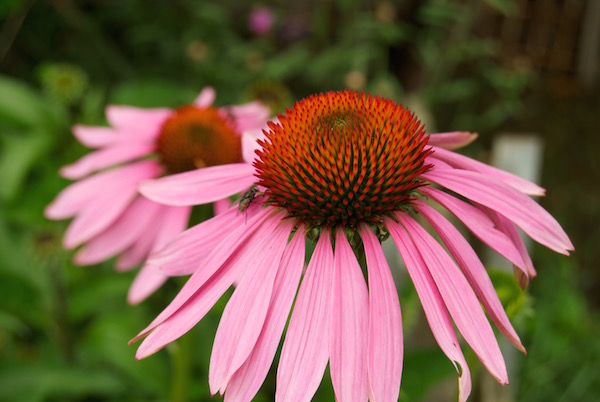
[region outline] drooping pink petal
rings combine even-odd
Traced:
[[[434,200],[454,214],[461,221],[465,224],[474,235],[513,264],[526,271],[526,265],[518,251],[511,240],[502,232],[496,229],[492,220],[484,213],[479,209],[457,198],[442,191],[429,187],[424,186],[419,189],[421,193]]]
[[[165,324],[173,315],[181,316],[187,314],[194,314],[203,316],[230,285],[239,278],[235,276],[240,269],[238,262],[247,258],[248,250],[252,250],[252,246],[263,236],[272,231],[280,221],[268,216],[274,210],[268,207],[262,209],[255,217],[257,221],[241,228],[241,231],[231,233],[220,245],[211,252],[203,263],[201,269],[196,270],[168,306],[142,331],[129,343],[133,342],[147,335],[163,323],[163,334],[170,325]],[[136,356],[140,358],[155,352],[169,342],[161,343],[159,339],[166,339],[179,331],[175,328],[172,333],[168,333],[162,338],[157,335],[153,337],[158,339],[155,345],[149,337],[140,347]],[[202,306],[207,309],[203,313],[199,310],[197,314],[184,309],[186,305],[193,309],[193,299],[202,301]],[[180,336],[195,324],[195,322],[190,324],[184,332],[179,333],[174,339]],[[178,321],[174,319],[170,321]]]
[[[139,271],[133,281],[129,289],[127,296],[127,302],[132,305],[138,304],[143,301],[152,294],[164,284],[168,277],[157,271],[155,267],[145,265]]]
[[[399,225],[389,218],[384,222],[397,247],[405,263],[422,305],[428,322],[437,343],[456,368],[459,378],[459,402],[466,402],[471,391],[471,381],[469,368],[462,352],[444,302],[436,285],[423,260],[407,232]]]
[[[143,195],[152,200],[169,205],[180,206],[198,205],[217,201],[242,191],[252,185],[256,179],[254,175],[254,167],[246,163],[222,165],[209,167],[172,175],[142,183],[139,190]]]
[[[199,288],[190,293],[181,305],[158,324],[150,326],[129,342],[131,344],[142,337],[147,336],[136,351],[136,359],[142,359],[153,354],[186,333],[202,319],[206,314],[223,295],[239,276],[243,268],[238,262],[239,258],[234,258],[227,262]],[[163,312],[172,309],[170,304]]]
[[[155,144],[140,142],[125,142],[117,146],[108,147],[88,154],[84,156],[74,163],[61,168],[60,173],[63,177],[71,179],[79,179],[86,176],[91,173],[117,164],[137,159],[153,152],[155,148]]]
[[[369,319],[367,365],[368,371],[370,400],[381,402],[390,402],[398,400],[401,380],[403,360],[403,340],[401,310],[396,287],[384,254],[378,239],[367,225],[363,223],[360,227],[360,233],[363,241],[367,265],[369,292]]]
[[[260,335],[252,352],[246,361],[233,375],[225,393],[225,402],[250,402],[255,396],[266,377],[273,360],[297,290],[304,264],[305,247],[304,226],[299,226],[284,254],[277,274],[266,319]]]
[[[205,108],[210,106],[213,104],[216,97],[216,91],[211,87],[205,87],[200,93],[194,101],[194,105],[201,108]]]
[[[162,210],[160,218],[156,222],[157,229],[152,227],[147,230],[155,233],[145,233],[151,242],[146,249],[141,243],[139,246],[145,252],[136,264],[142,261],[148,254],[152,250],[160,249],[177,234],[184,230],[187,225],[191,211],[190,207],[177,207],[161,206]],[[145,264],[137,275],[130,287],[127,298],[128,303],[133,304],[137,304],[144,300],[156,290],[167,280],[167,276],[158,271],[157,267]],[[116,265],[117,269],[121,268],[119,264],[123,262],[120,257]],[[133,252],[135,246],[129,252]]]
[[[137,186],[139,182],[156,176],[161,169],[155,161],[144,161],[117,169],[120,173],[118,179],[105,184],[105,187],[95,189],[96,194],[83,205],[75,218],[69,226],[65,234],[63,244],[65,248],[71,249],[89,240],[110,226],[137,195]]]
[[[522,230],[539,243],[557,252],[568,255],[568,250],[573,250],[573,246],[565,232],[551,215],[529,197],[500,181],[488,176],[475,172],[457,169],[450,171],[441,169],[427,172],[421,176],[426,179],[443,186],[467,198],[485,206],[505,216],[519,226]]]
[[[163,219],[161,223],[161,229],[152,246],[152,251],[155,252],[162,249],[178,235],[184,231],[187,227],[192,210],[192,207],[183,207],[163,206]]]
[[[93,238],[80,249],[74,258],[76,263],[80,265],[89,265],[98,263],[111,257],[124,250],[134,243],[138,238],[142,236],[149,226],[155,221],[162,206],[142,197],[137,197],[124,211],[114,224]]]
[[[434,147],[434,153],[429,156],[431,158],[443,161],[457,168],[475,171],[493,177],[522,192],[529,195],[542,196],[545,194],[545,189],[534,183],[511,173],[472,159],[460,154],[440,148]]]
[[[224,311],[216,333],[210,360],[209,377],[209,384],[212,395],[220,390],[222,394],[225,390],[231,377],[250,355],[263,328],[270,302],[277,270],[295,222],[291,220],[284,220],[273,232],[262,238],[253,251],[254,255],[249,258],[253,264],[247,266],[235,290]]]
[[[508,377],[503,357],[492,329],[472,289],[462,273],[445,251],[416,221],[404,213],[397,213],[396,217],[409,233],[413,241],[414,246],[421,256],[439,291],[448,310],[460,332],[478,357],[496,380],[502,384],[508,384]]]
[[[428,141],[428,145],[429,145],[446,149],[451,150],[457,149],[468,145],[476,139],[477,139],[478,135],[477,133],[465,132],[458,131],[456,132],[440,133],[436,133],[430,134]]]
[[[106,108],[106,117],[111,126],[117,128],[131,138],[132,137],[140,140],[151,141],[157,138],[160,133],[163,124],[173,113],[172,109],[164,108],[143,109],[130,106],[125,106],[111,105]]]
[[[140,237],[136,243],[122,254],[115,264],[116,270],[126,270],[139,264],[149,256],[150,252],[154,252],[163,248],[168,243],[174,239],[178,234],[184,231],[187,226],[191,212],[191,207],[176,207],[161,205],[161,210],[157,219],[146,231],[143,237]]]
[[[119,131],[109,127],[93,126],[75,125],[72,130],[75,137],[82,144],[90,148],[99,148],[115,144],[124,141],[130,141],[132,138],[123,133],[119,132]]]
[[[272,232],[280,221],[280,217],[271,215],[270,219],[266,219],[257,234],[249,239],[245,244],[229,253],[230,257],[218,266],[217,270],[204,281],[198,280],[198,277],[207,276],[202,270],[197,271],[189,280],[171,303],[146,329],[130,342],[148,334],[147,338],[142,342],[136,354],[136,358],[140,359],[154,353],[181,336],[191,329],[197,322],[201,320],[223,294],[241,275],[248,267],[253,267],[256,248],[262,239]],[[205,268],[214,271],[207,260]]]
[[[234,237],[246,233],[247,237],[259,226],[266,211],[257,218],[251,216],[249,220],[245,221],[243,216],[238,216],[237,208],[232,208],[227,212],[200,223],[174,237],[169,243],[150,257],[147,263],[159,267],[161,272],[169,276],[176,276],[192,274],[224,239],[228,237],[233,241],[241,240]],[[249,208],[248,211],[254,212],[254,208]]]
[[[490,317],[499,329],[514,346],[524,352],[525,350],[516,332],[512,326],[506,314],[490,279],[483,265],[472,248],[456,228],[438,212],[428,205],[419,201],[414,204],[416,210],[422,214],[440,236],[442,240],[456,261]]]
[[[127,249],[120,254],[115,264],[116,271],[121,272],[126,272],[133,269],[140,264],[150,255],[154,241],[160,231],[161,225],[150,225],[142,237],[141,237]]]
[[[329,229],[322,231],[302,282],[290,321],[281,354],[277,374],[277,386],[275,398],[276,402],[309,402],[319,386],[326,367],[329,356],[329,339],[328,334],[330,326],[332,277],[333,267],[333,253]]]
[[[499,230],[506,234],[508,238],[512,241],[525,263],[527,270],[523,272],[524,277],[522,280],[528,279],[529,276],[534,277],[536,276],[536,271],[533,265],[533,263],[521,236],[513,223],[499,213],[482,206],[481,208],[489,215],[496,225]],[[521,284],[526,287],[525,283]]]
[[[119,178],[121,175],[121,169],[117,168],[97,174],[74,183],[63,189],[53,201],[45,208],[45,216],[50,219],[63,219],[71,217],[75,215],[84,207],[88,205],[90,201],[99,194],[106,191],[107,187],[114,186],[119,183]]]
[[[333,268],[333,281],[330,341],[330,369],[332,382],[337,401],[368,401],[367,349],[367,343],[368,339],[365,335],[369,327],[369,295],[360,266],[347,239],[343,228],[337,228],[336,237]]]

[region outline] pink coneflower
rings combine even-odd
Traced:
[[[173,301],[136,339],[146,337],[137,352],[137,358],[147,357],[192,328],[234,282],[236,287],[225,309],[215,337],[209,372],[210,392],[225,393],[225,401],[250,401],[261,385],[271,365],[291,309],[294,303],[278,366],[276,401],[309,401],[314,394],[328,364],[337,401],[396,401],[399,394],[403,355],[401,311],[395,286],[380,244],[382,238],[390,234],[398,248],[417,291],[435,339],[456,368],[459,376],[459,400],[466,401],[471,389],[470,373],[452,324],[491,373],[502,385],[508,382],[504,361],[485,311],[500,330],[520,351],[524,349],[501,305],[485,269],[472,248],[453,225],[425,201],[432,200],[457,216],[473,233],[513,263],[525,278],[536,274],[515,227],[547,247],[565,254],[574,247],[557,222],[526,194],[543,195],[543,190],[535,184],[449,151],[475,139],[472,134],[462,132],[427,135],[419,121],[408,110],[390,100],[347,91],[315,95],[301,101],[270,125],[255,156],[257,195],[241,214],[236,207],[183,233],[149,260],[168,275],[193,274]],[[152,199],[176,204],[206,201],[202,185],[214,177],[201,170],[189,175],[189,183],[165,178],[162,182],[142,186],[142,193]],[[424,217],[446,245],[448,253],[415,217]],[[304,274],[305,238],[317,243]]]
[[[212,88],[205,88],[193,104],[176,109],[142,109],[125,106],[109,106],[105,113],[111,127],[74,126],[74,134],[81,143],[97,150],[83,157],[73,164],[62,168],[60,173],[66,178],[79,180],[62,191],[46,209],[46,217],[53,219],[75,218],[67,229],[63,242],[65,248],[70,249],[83,245],[73,259],[79,265],[95,264],[119,254],[116,264],[117,270],[129,270],[143,262],[150,252],[161,248],[187,227],[191,206],[174,207],[159,204],[140,195],[137,190],[140,182],[166,175],[173,178],[185,177],[186,173],[204,167],[209,174],[218,166],[237,175],[239,179],[224,188],[220,197],[206,202],[215,202],[215,212],[229,208],[228,196],[241,191],[253,182],[253,168],[242,159],[242,131],[263,128],[269,115],[268,109],[257,102],[244,105],[219,108],[211,107],[216,94]],[[131,286],[128,296],[130,303],[137,303],[155,291],[166,280],[166,276],[144,265]]]

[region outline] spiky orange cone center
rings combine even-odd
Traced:
[[[260,186],[265,187],[269,203],[287,210],[288,215],[298,219],[310,227],[331,227],[339,225],[346,227],[355,227],[361,222],[380,223],[384,217],[409,205],[415,189],[425,183],[418,177],[430,168],[424,161],[430,151],[426,149],[427,139],[422,125],[408,110],[390,100],[349,91],[314,95],[297,103],[283,115],[278,115],[279,123],[268,123],[270,127],[254,162]]]
[[[173,115],[164,122],[158,140],[157,149],[161,162],[170,174],[178,173],[205,167],[239,162],[241,158],[241,137],[236,133],[230,120],[224,113],[215,108],[201,108],[193,106],[186,106],[177,109]]]

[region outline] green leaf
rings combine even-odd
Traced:
[[[83,353],[83,360],[111,366],[114,372],[120,372],[120,377],[126,376],[135,383],[136,388],[144,391],[144,393],[153,395],[166,394],[169,384],[168,371],[165,366],[165,355],[159,355],[139,361],[135,359],[136,348],[128,346],[128,341],[148,323],[140,317],[135,308],[130,306],[124,307],[118,311],[97,317],[86,331],[83,343],[80,349]],[[147,380],[152,377],[152,381]]]
[[[108,272],[84,272],[87,270],[96,270],[101,269],[98,267],[77,267],[76,269],[84,271],[79,273],[84,277],[78,279],[84,286],[73,289],[71,293],[69,305],[70,305],[69,314],[73,321],[79,321],[90,317],[96,314],[100,314],[121,309],[124,305],[128,289],[132,280],[132,275],[129,273],[120,273],[112,271]]]
[[[518,285],[512,273],[500,269],[488,268],[488,273],[498,296],[502,304],[506,311],[509,318],[513,318],[523,311],[524,308],[527,307],[527,295]]]
[[[4,0],[0,2],[0,17],[4,17],[8,16],[13,12],[18,9],[21,5],[25,3],[25,0]]]
[[[0,367],[0,400],[29,402],[50,400],[52,398],[59,398],[55,400],[63,400],[70,397],[84,399],[88,397],[95,399],[106,400],[107,396],[123,393],[127,389],[127,385],[117,374],[101,369],[83,369],[79,367],[65,366],[47,362],[32,364],[28,362],[11,362]]]
[[[8,125],[29,127],[36,126],[47,126],[56,124],[57,120],[57,115],[55,110],[53,110],[49,104],[43,101],[43,97],[29,86],[17,80],[4,76],[0,76],[0,110],[0,122]]]
[[[32,167],[36,162],[51,146],[51,139],[45,131],[27,131],[6,135],[0,137],[0,144],[2,144],[2,150],[0,153],[0,200],[10,200],[17,196],[24,183],[27,174]]]
[[[437,346],[432,348],[418,350],[412,349],[406,351],[404,358],[404,365],[400,401],[417,401],[424,397],[429,390],[435,385],[443,381],[453,377],[457,377],[457,373],[452,364]],[[453,399],[449,397],[448,400]]]
[[[282,81],[291,76],[305,70],[310,59],[310,55],[307,48],[304,44],[297,44],[267,59],[262,73],[271,80]]]
[[[10,332],[8,333],[24,334],[27,330],[27,325],[24,323],[17,317],[11,314],[5,313],[0,310],[0,330]],[[0,338],[2,335],[0,332]]]

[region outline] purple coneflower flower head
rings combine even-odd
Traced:
[[[250,31],[257,35],[263,35],[269,32],[272,28],[274,19],[272,11],[266,7],[261,7],[252,11],[249,17],[248,24]]]
[[[75,263],[82,265],[95,264],[117,255],[116,269],[129,270],[143,262],[150,252],[160,249],[187,227],[192,206],[168,206],[152,201],[138,193],[138,187],[141,182],[165,176],[177,178],[191,171],[204,168],[210,171],[213,166],[226,165],[231,171],[246,172],[246,180],[236,187],[233,182],[219,199],[213,199],[216,213],[229,209],[228,196],[241,191],[253,182],[252,164],[244,162],[242,140],[243,130],[255,130],[265,126],[270,111],[258,102],[237,106],[217,108],[211,106],[216,92],[211,88],[205,88],[192,105],[174,109],[142,109],[126,106],[109,106],[105,113],[111,127],[74,126],[74,134],[81,143],[96,150],[84,156],[73,164],[63,167],[60,172],[64,177],[78,181],[65,188],[45,210],[46,217],[53,219],[74,218],[66,232],[63,243],[65,248],[72,249],[81,246],[74,258]],[[161,273],[144,265],[130,288],[128,299],[132,304],[141,301],[163,284],[167,277]],[[244,146],[249,146],[249,142],[244,140]]]
[[[454,325],[491,374],[502,384],[509,383],[504,361],[486,313],[502,333],[520,350],[524,349],[503,308],[480,259],[458,230],[428,202],[432,201],[452,213],[479,238],[514,264],[523,279],[536,274],[518,233],[517,226],[539,243],[565,255],[574,248],[556,220],[526,194],[543,195],[540,186],[450,151],[471,142],[476,135],[460,132],[428,135],[413,114],[395,102],[350,91],[314,95],[299,102],[267,127],[255,153],[256,184],[244,198],[241,214],[238,207],[187,230],[149,260],[167,275],[193,274],[173,301],[136,339],[145,338],[137,352],[137,359],[150,355],[190,330],[232,285],[236,287],[224,311],[214,341],[209,372],[211,393],[224,393],[226,401],[251,401],[268,373],[291,311],[277,370],[276,401],[309,401],[317,390],[328,363],[337,401],[396,401],[399,395],[403,356],[403,341],[401,311],[396,289],[380,241],[389,234],[397,246],[416,289],[436,341],[458,371],[460,401],[466,400],[471,390],[470,372],[455,332]],[[205,187],[210,183],[216,191],[230,180],[224,168],[219,175],[216,170],[189,172],[188,183],[167,178],[141,189],[148,198],[179,205],[207,201]],[[317,242],[304,272],[306,238]],[[428,226],[439,235],[446,249],[426,230]],[[415,215],[422,215],[428,223],[417,220]]]

